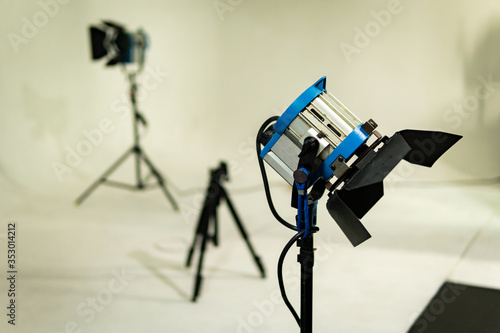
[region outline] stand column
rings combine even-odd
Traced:
[[[312,333],[313,302],[313,274],[314,258],[313,237],[312,233],[306,238],[302,238],[297,241],[297,244],[300,248],[300,253],[298,256],[298,261],[301,265],[301,319],[300,323],[301,333]]]
[[[140,120],[136,97],[137,91],[136,77],[136,73],[129,73],[130,91],[130,99],[132,107],[132,114],[133,127],[134,139],[135,157],[135,161],[136,169],[135,167],[136,179],[137,187],[140,189],[144,187],[142,180],[141,163],[141,155],[142,153],[139,147],[139,135],[138,120]]]

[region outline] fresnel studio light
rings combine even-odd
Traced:
[[[313,234],[318,231],[316,216],[317,204],[325,189],[328,191],[327,210],[351,243],[357,246],[371,237],[360,220],[377,202],[383,195],[383,180],[402,159],[413,164],[429,167],[462,137],[461,136],[437,131],[402,130],[390,137],[384,136],[377,132],[377,124],[371,119],[363,122],[353,114],[338,100],[326,90],[326,77],[323,77],[301,94],[286,110],[280,117],[272,117],[265,122],[260,129],[257,138],[257,151],[267,197],[271,211],[278,221],[289,228],[298,231],[285,247],[278,263],[278,274],[280,286],[284,300],[301,328],[301,332],[312,332],[312,269],[314,261]],[[301,265],[301,316],[299,317],[286,297],[281,272],[284,258],[288,250],[297,241],[301,252],[298,259]],[[269,165],[285,180],[292,186],[292,206],[297,209],[296,224],[291,224],[282,219],[273,206],[263,160]]]

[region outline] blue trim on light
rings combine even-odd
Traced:
[[[326,76],[324,76],[311,86],[298,97],[285,111],[278,119],[275,124],[273,128],[275,133],[271,139],[262,150],[260,157],[263,158],[271,149],[294,119],[297,117],[300,112],[318,96],[326,90]]]
[[[363,125],[359,125],[352,131],[322,163],[311,177],[310,184],[314,184],[314,183],[318,178],[322,178],[326,180],[330,179],[333,175],[333,171],[330,166],[337,158],[340,154],[345,160],[349,159],[356,150],[367,140],[370,135],[360,127]]]
[[[297,230],[298,232],[303,231],[301,227],[304,215],[304,208],[305,210],[303,195],[298,194],[297,209]],[[297,186],[297,191],[302,191],[306,192],[307,190],[307,182],[305,183],[300,184],[296,182],[295,181],[296,188]]]
[[[310,225],[314,227],[317,223],[317,209],[318,199],[311,204],[309,208],[310,220]]]
[[[309,236],[310,230],[310,223],[309,208],[307,194],[306,194],[303,199],[304,201],[304,208],[305,226],[305,232],[303,236],[303,238],[307,238]]]
[[[133,50],[135,46],[135,40],[131,34],[126,34],[126,36],[129,42],[129,46],[125,53],[126,55],[123,62],[126,63],[132,63],[134,59],[133,58]]]
[[[310,174],[308,170],[304,168],[301,168],[297,170],[303,171],[307,175],[307,179],[304,183],[300,183],[295,180],[296,189],[297,187],[298,198],[297,221],[297,231],[300,232],[302,228],[301,227],[302,221],[304,221],[305,231],[304,235],[301,237],[305,238],[309,235],[310,231],[310,221],[309,210],[307,189],[308,185],[309,179]],[[302,194],[299,193],[302,192]]]

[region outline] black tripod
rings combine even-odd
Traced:
[[[263,278],[265,277],[265,270],[259,257],[255,252],[250,242],[247,234],[227,193],[222,184],[222,180],[228,180],[226,163],[221,162],[219,168],[211,170],[211,176],[209,186],[207,189],[204,204],[198,222],[194,239],[192,244],[189,250],[186,265],[188,268],[190,266],[196,245],[199,244],[200,248],[200,252],[193,294],[192,301],[195,302],[200,292],[201,284],[203,279],[202,274],[203,261],[207,242],[212,241],[215,246],[219,245],[218,236],[218,228],[217,209],[222,199],[225,200],[239,230],[241,235],[245,241]]]
[[[170,192],[166,189],[165,181],[162,176],[144,152],[140,145],[139,126],[140,121],[144,127],[147,125],[146,120],[138,110],[136,96],[137,90],[136,77],[136,73],[128,73],[128,77],[130,84],[130,98],[132,107],[133,115],[134,144],[94,182],[76,199],[75,203],[78,205],[82,203],[99,185],[104,184],[116,187],[132,190],[144,190],[159,186],[176,211],[179,209],[177,204]],[[135,165],[136,185],[131,185],[119,182],[108,180],[107,177],[125,161],[131,154],[135,154]],[[149,168],[150,174],[143,179],[141,169],[141,165],[142,161]],[[149,184],[146,183],[151,175],[156,178],[157,183]]]

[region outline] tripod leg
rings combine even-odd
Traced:
[[[222,194],[226,201],[230,211],[233,216],[241,235],[245,241],[252,255],[257,266],[261,273],[261,277],[264,278],[265,276],[265,270],[260,258],[255,252],[247,234],[241,221],[238,216],[236,211],[225,189],[221,185],[220,189]]]
[[[142,158],[146,164],[150,169],[151,173],[156,177],[159,184],[165,195],[172,205],[175,211],[179,211],[179,207],[177,203],[171,194],[167,189],[164,183],[164,180],[162,176],[152,163],[144,152],[145,151],[141,151],[141,154]]]
[[[141,167],[141,156],[143,153],[141,149],[138,146],[134,148],[135,156],[135,166],[136,180],[136,184],[137,188],[141,189],[145,186],[144,185],[142,178]]]
[[[201,213],[197,228],[196,238],[202,237],[200,252],[195,281],[192,300],[194,303],[199,295],[203,278],[202,274],[203,262],[207,242],[212,241],[216,246],[218,242],[217,212],[217,208],[220,202],[220,195],[218,191],[214,194],[217,184],[212,173],[209,187],[207,188],[205,198],[203,209]],[[194,249],[194,243],[189,252],[187,264],[188,266],[190,264]],[[210,221],[214,220],[214,225],[210,229]],[[211,231],[214,234],[210,234]]]
[[[214,210],[214,200],[209,197],[209,193],[207,190],[207,195],[202,213],[200,216],[200,221],[197,230],[197,238],[201,237],[201,242],[199,259],[195,279],[192,301],[195,302],[200,292],[202,281],[203,280],[202,273],[203,262],[207,241],[211,240],[210,239],[209,230],[209,226],[212,215],[211,214]],[[192,250],[190,250],[190,257],[192,257]],[[192,258],[188,258],[189,264]]]
[[[213,232],[211,235],[212,238],[211,238],[215,246],[218,246],[219,244],[218,229],[218,220],[217,207],[220,200],[216,199],[215,200],[212,209],[211,216],[213,216],[213,221],[214,219],[213,226]]]
[[[188,249],[188,254],[186,262],[186,267],[189,267],[191,264],[192,258],[198,239],[199,236],[203,236],[204,234],[205,225],[209,222],[206,221],[209,219],[208,212],[208,198],[204,201],[204,205],[199,217],[195,232],[195,235],[191,246],[189,250]]]
[[[193,293],[192,302],[195,302],[197,298],[199,295],[203,278],[201,273],[202,273],[203,262],[206,245],[208,237],[209,237],[207,233],[208,231],[208,224],[207,222],[205,232],[202,239],[200,253],[195,281],[194,291]]]
[[[120,164],[124,162],[127,157],[134,151],[134,147],[132,147],[132,148],[128,150],[114,163],[93,183],[75,200],[75,204],[78,205],[82,203],[97,187],[99,185],[105,181],[106,181],[106,179]]]
[[[188,267],[191,265],[192,257],[193,256],[195,247],[197,243],[198,238],[198,234],[196,233],[193,240],[192,244],[189,250],[188,249],[188,254],[185,266]]]

